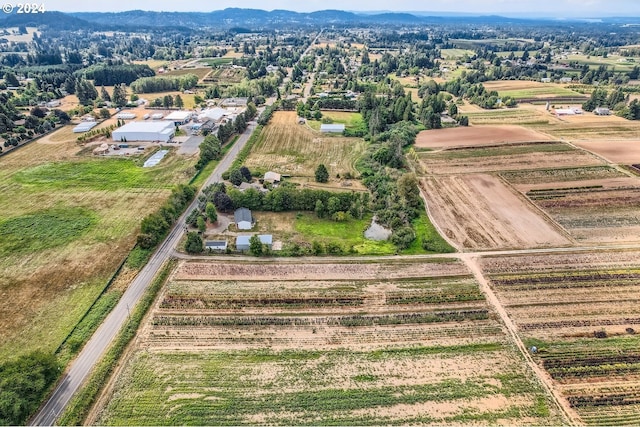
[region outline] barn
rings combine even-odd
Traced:
[[[131,122],[111,132],[112,134],[112,139],[117,142],[142,141],[156,141],[167,142],[172,139],[175,134],[175,129],[173,123],[169,122]]]

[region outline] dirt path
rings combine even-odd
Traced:
[[[550,397],[570,425],[581,425],[583,424],[576,412],[572,409],[567,400],[563,397],[558,389],[554,386],[552,378],[541,368],[534,361],[518,334],[516,326],[511,319],[490,286],[477,262],[477,258],[469,254],[460,254],[459,257],[468,267],[479,284],[481,291],[485,294],[488,303],[500,317],[508,332],[511,339],[522,355],[530,369],[534,372]]]

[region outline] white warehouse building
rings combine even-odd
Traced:
[[[113,131],[112,134],[113,141],[119,142],[140,141],[155,141],[168,142],[175,134],[175,127],[172,122],[162,122],[131,122]]]

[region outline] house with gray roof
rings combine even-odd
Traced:
[[[250,230],[253,226],[253,220],[252,215],[250,210],[246,208],[238,208],[234,213],[234,221],[236,225],[239,230]]]

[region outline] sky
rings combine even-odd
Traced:
[[[66,0],[40,0],[48,10],[55,10],[67,12],[96,11],[122,11],[135,9],[161,11],[206,11],[218,10],[230,7],[252,8],[266,10],[281,9],[305,12],[329,9],[356,11],[411,11],[452,12],[478,14],[522,15],[529,14],[533,17],[543,16],[548,17],[575,17],[594,18],[610,16],[640,17],[640,0],[430,0],[426,1],[412,0],[302,0],[192,0],[188,1],[162,0],[110,0],[106,1]]]

